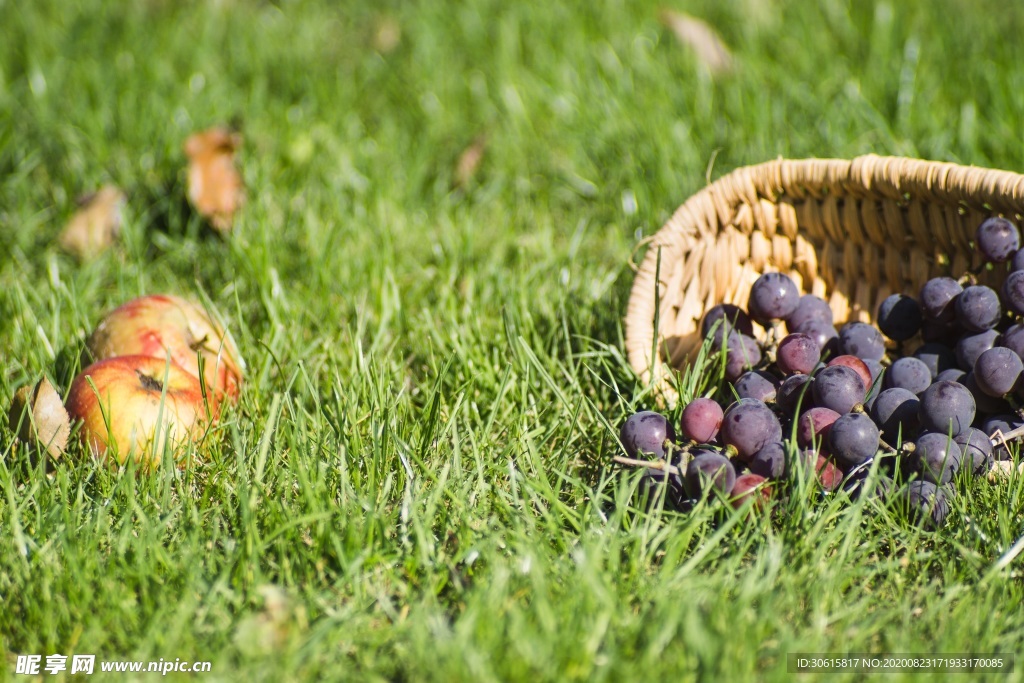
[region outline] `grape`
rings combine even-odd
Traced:
[[[974,420],[976,409],[976,404],[969,390],[959,383],[946,381],[934,382],[921,396],[919,412],[920,425],[925,429],[945,435],[950,434],[955,437],[969,427]]]
[[[841,469],[833,462],[822,455],[818,455],[815,465],[816,474],[823,489],[830,492],[836,490],[841,484],[844,476]]]
[[[957,357],[953,349],[946,345],[933,342],[922,344],[913,355],[925,363],[934,377],[943,371],[957,366]]]
[[[918,525],[933,529],[941,526],[949,513],[950,507],[945,490],[928,481],[918,480],[912,482],[901,491],[901,499],[910,519]]]
[[[886,373],[885,380],[885,387],[890,388],[900,387],[908,390],[916,394],[922,393],[932,382],[932,375],[927,365],[919,359],[912,357],[903,357],[894,361]]]
[[[701,397],[693,400],[682,411],[680,423],[680,430],[686,438],[699,443],[711,443],[718,434],[723,420],[724,414],[720,405],[712,399]]]
[[[827,442],[827,436],[832,425],[841,415],[830,408],[813,407],[801,414],[798,419],[796,432],[798,444],[804,448],[814,447],[820,450]]]
[[[1000,336],[997,342],[997,346],[1002,346],[1010,349],[1024,360],[1024,325],[1018,323],[1010,326]]]
[[[957,342],[955,351],[958,365],[968,373],[972,370],[978,358],[985,351],[994,347],[999,335],[995,330],[989,330],[982,332],[963,336]]]
[[[955,319],[947,322],[940,322],[927,320],[922,323],[921,334],[923,342],[936,342],[944,344],[949,340],[953,340],[960,337],[964,334],[964,330]]]
[[[1024,270],[1024,249],[1018,249],[1013,256],[1010,265],[1011,272],[1021,271]]]
[[[663,459],[666,454],[665,442],[674,442],[676,437],[672,424],[662,415],[653,411],[641,411],[630,416],[620,430],[620,439],[629,457],[634,458],[641,454],[650,454]]]
[[[729,335],[727,344],[725,377],[729,381],[735,381],[746,371],[761,362],[761,352],[756,340],[745,335],[734,333]]]
[[[864,365],[868,368],[870,376],[870,385],[865,398],[864,404],[866,408],[870,408],[879,393],[883,387],[883,379],[885,370],[881,362],[877,360],[868,359],[863,361]]]
[[[959,382],[965,386],[971,393],[975,401],[977,413],[1001,413],[1010,409],[1009,403],[1003,399],[994,397],[982,390],[977,383],[975,373],[971,372],[966,374]]]
[[[969,428],[953,439],[962,450],[962,461],[961,466],[975,475],[985,474],[991,467],[993,459],[993,446],[988,436],[981,430],[974,428]]]
[[[873,377],[870,369],[865,361],[853,355],[841,355],[834,358],[827,363],[827,367],[839,365],[845,366],[851,368],[857,373],[865,388],[871,387],[873,381]]]
[[[880,474],[875,478],[872,487],[870,482],[871,478],[869,468],[863,468],[855,472],[843,485],[843,490],[847,492],[852,499],[856,500],[867,493],[872,498],[879,501],[885,501],[890,494],[894,486],[894,481],[890,478]]]
[[[701,336],[705,339],[714,327],[713,347],[716,351],[721,348],[722,340],[726,338],[730,332],[735,331],[750,337],[754,336],[752,321],[743,309],[732,304],[718,304],[707,311],[702,319],[701,328]],[[717,321],[723,321],[716,326]]]
[[[901,294],[893,294],[886,298],[880,306],[877,318],[878,327],[886,336],[895,341],[905,341],[911,338],[920,331],[922,323],[922,310],[917,301],[911,297]]]
[[[927,281],[922,288],[918,300],[921,306],[924,318],[942,322],[948,322],[953,320],[955,313],[954,300],[962,292],[962,288],[956,280],[948,277],[937,277]]]
[[[755,453],[749,464],[749,468],[751,472],[769,479],[780,479],[785,475],[786,467],[786,451],[782,441],[774,441],[767,444]]]
[[[748,308],[751,316],[756,320],[763,323],[775,320],[785,319],[794,313],[799,304],[800,294],[794,282],[787,276],[781,273],[773,272],[761,275],[751,287],[750,298]]]
[[[749,500],[753,499],[755,509],[764,509],[771,497],[771,488],[766,484],[767,478],[753,473],[747,473],[737,477],[730,494],[731,496],[730,503],[734,508],[738,509]]]
[[[819,320],[809,320],[794,328],[792,332],[797,333],[805,334],[811,338],[819,348],[822,357],[835,355],[838,349],[838,333],[833,325]]]
[[[841,466],[854,467],[863,463],[873,458],[878,449],[880,436],[878,428],[867,414],[861,413],[849,413],[840,417],[832,424],[828,434],[828,440],[831,454]]]
[[[934,380],[937,381],[943,381],[941,380],[958,382],[964,384],[964,379],[967,374],[966,372],[959,368],[949,368],[935,375]]]
[[[995,263],[1001,263],[1007,261],[1020,248],[1020,236],[1016,225],[1007,219],[1000,217],[990,217],[981,223],[976,232],[975,238],[976,246],[986,259]]]
[[[719,454],[711,452],[703,452],[692,459],[687,466],[685,476],[685,488],[692,497],[700,497],[710,488],[716,489],[723,494],[729,494],[734,486],[736,478],[736,471],[727,458]]]
[[[1001,315],[1001,311],[998,294],[989,287],[978,285],[966,287],[955,301],[955,309],[958,322],[968,331],[977,332],[993,329],[998,323]]]
[[[662,471],[649,468],[645,468],[638,490],[638,494],[644,508],[649,510],[654,508],[656,503],[663,494],[668,509],[682,510],[685,505],[686,494],[682,488],[680,480],[676,477],[667,475]]]
[[[918,413],[920,405],[919,397],[905,388],[891,388],[883,391],[879,394],[871,409],[872,418],[881,431],[885,439],[891,442],[899,437],[903,440],[908,440],[908,436],[917,431],[919,423]]]
[[[981,430],[989,436],[993,436],[998,432],[1005,434],[1023,425],[1024,423],[1018,416],[1011,414],[1004,414],[994,416],[985,420],[981,426]],[[1003,442],[993,446],[993,457],[997,460],[1003,460],[1010,459],[1011,454]]]
[[[755,399],[740,399],[726,409],[720,435],[722,442],[735,448],[737,455],[741,460],[749,461],[755,453],[768,443],[782,439],[781,425],[772,411],[762,402]]]
[[[920,436],[915,443],[915,449],[910,456],[910,463],[922,476],[924,480],[937,484],[944,484],[950,481],[960,465],[962,454],[957,443],[942,433],[930,432]]]
[[[1001,291],[1003,303],[1012,311],[1018,315],[1024,314],[1024,271],[1015,271],[1008,274],[1003,284]]]
[[[776,364],[785,375],[798,374],[808,374],[817,366],[821,355],[819,345],[809,336],[802,333],[793,333],[782,339],[778,346],[776,358]]]
[[[776,397],[777,389],[780,383],[777,378],[765,371],[753,370],[743,374],[733,383],[739,398],[753,398],[763,402],[774,401]]]
[[[818,296],[811,294],[806,294],[800,297],[797,307],[794,311],[786,320],[787,329],[791,332],[797,332],[796,328],[810,320],[816,320],[831,327],[834,321],[833,313],[827,302]]]
[[[1024,365],[1019,356],[1009,349],[1004,347],[994,347],[982,353],[978,358],[975,364],[973,374],[979,388],[990,396],[1001,397],[1013,391],[1024,371]]]
[[[864,400],[866,392],[862,381],[857,372],[850,368],[842,365],[836,365],[822,370],[816,375],[813,381],[812,388],[814,399],[816,405],[829,408],[840,414],[849,412]]]
[[[776,404],[783,412],[796,414],[798,407],[807,408],[812,404],[812,394],[808,385],[810,378],[807,374],[795,374],[785,379],[777,391],[776,398]]]
[[[878,329],[866,323],[858,322],[852,322],[843,326],[839,332],[839,349],[841,353],[869,359],[880,360],[885,354],[884,340]]]

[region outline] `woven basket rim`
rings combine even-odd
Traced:
[[[671,362],[663,361],[660,350],[665,330],[654,330],[654,322],[661,312],[654,309],[664,301],[653,294],[671,285],[664,277],[694,250],[706,250],[727,235],[761,233],[775,240],[782,231],[801,233],[807,226],[797,223],[792,207],[812,202],[821,207],[820,229],[833,245],[857,239],[844,233],[853,204],[876,202],[888,212],[897,214],[908,206],[942,206],[948,213],[1024,216],[1024,175],[1014,172],[917,158],[868,154],[849,159],[825,158],[786,159],[782,157],[729,171],[687,198],[650,240],[636,273],[625,316],[627,358],[643,383],[653,385],[657,394],[671,402],[677,398],[670,382]],[[964,243],[962,229],[948,228],[937,242]],[[788,210],[791,224],[772,225],[773,217],[764,215],[778,208]],[[676,279],[689,275],[696,279],[716,276],[690,264],[691,273],[675,274]],[[919,230],[915,234],[919,242],[932,238]],[[844,202],[849,204],[845,215],[837,208]],[[757,226],[768,224],[766,231]],[[913,264],[920,271],[924,266]]]

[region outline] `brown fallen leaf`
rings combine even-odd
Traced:
[[[457,161],[454,172],[453,185],[457,188],[465,188],[475,175],[483,159],[486,147],[486,137],[482,135],[477,137],[471,145],[462,152]]]
[[[994,462],[992,467],[987,474],[987,478],[990,483],[997,483],[1008,479],[1012,477],[1015,470],[1018,475],[1024,475],[1024,461],[1015,467],[1011,461],[999,460]]]
[[[242,143],[242,135],[223,127],[217,127],[191,135],[185,142],[184,150],[189,159],[188,174],[188,199],[198,213],[209,221],[215,229],[222,233],[230,231],[235,213],[244,202],[244,190],[241,177],[235,165],[234,154]]]
[[[59,394],[45,377],[33,386],[27,385],[20,388],[15,394],[8,416],[10,428],[17,432],[19,439],[30,445],[35,444],[37,440],[54,460],[59,459],[65,451],[70,433],[70,419]]]
[[[119,236],[122,223],[122,212],[125,202],[125,195],[119,188],[112,186],[105,186],[98,191],[79,200],[80,207],[63,229],[58,239],[61,248],[83,261],[92,259],[107,249]]]
[[[704,21],[681,12],[663,8],[659,14],[660,21],[675,35],[679,42],[693,50],[698,60],[714,75],[723,74],[732,70],[734,63],[732,54],[716,31]]]

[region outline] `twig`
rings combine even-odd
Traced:
[[[641,460],[629,458],[621,456],[616,456],[612,459],[618,463],[634,467],[642,467],[672,474],[680,475],[684,473],[677,467],[661,460],[655,461]]]

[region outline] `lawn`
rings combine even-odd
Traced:
[[[612,466],[624,417],[655,402],[624,360],[623,325],[633,249],[709,178],[768,158],[897,154],[1024,171],[1020,122],[1024,117],[1024,6],[993,0],[874,1],[698,0],[674,5],[713,24],[734,52],[734,71],[714,76],[657,19],[662,0],[521,3],[486,0],[400,2],[0,0],[0,405],[5,413],[16,388],[47,373],[66,392],[87,334],[106,311],[142,293],[170,292],[210,301],[226,320],[248,363],[245,390],[183,471],[167,465],[148,475],[97,465],[76,448],[52,468],[24,457],[7,425],[0,426],[0,650],[0,678],[14,680],[17,654],[95,654],[98,660],[209,661],[210,673],[170,674],[169,680],[238,681],[757,681],[789,680],[789,653],[1024,653],[1023,559],[995,566],[1022,533],[1024,486],[961,482],[956,507],[941,532],[925,533],[885,510],[841,496],[795,495],[771,519],[704,504],[688,515],[636,509],[638,474]],[[232,233],[222,239],[186,208],[183,140],[195,130],[230,121],[246,138],[238,159],[249,195]],[[114,182],[128,194],[122,242],[95,261],[79,264],[54,245],[78,195]],[[474,172],[459,176],[459,156],[480,140],[484,156]],[[1021,681],[1024,660],[990,680]],[[81,680],[136,680],[129,674],[96,674]],[[857,680],[857,674],[826,674],[828,681]]]

